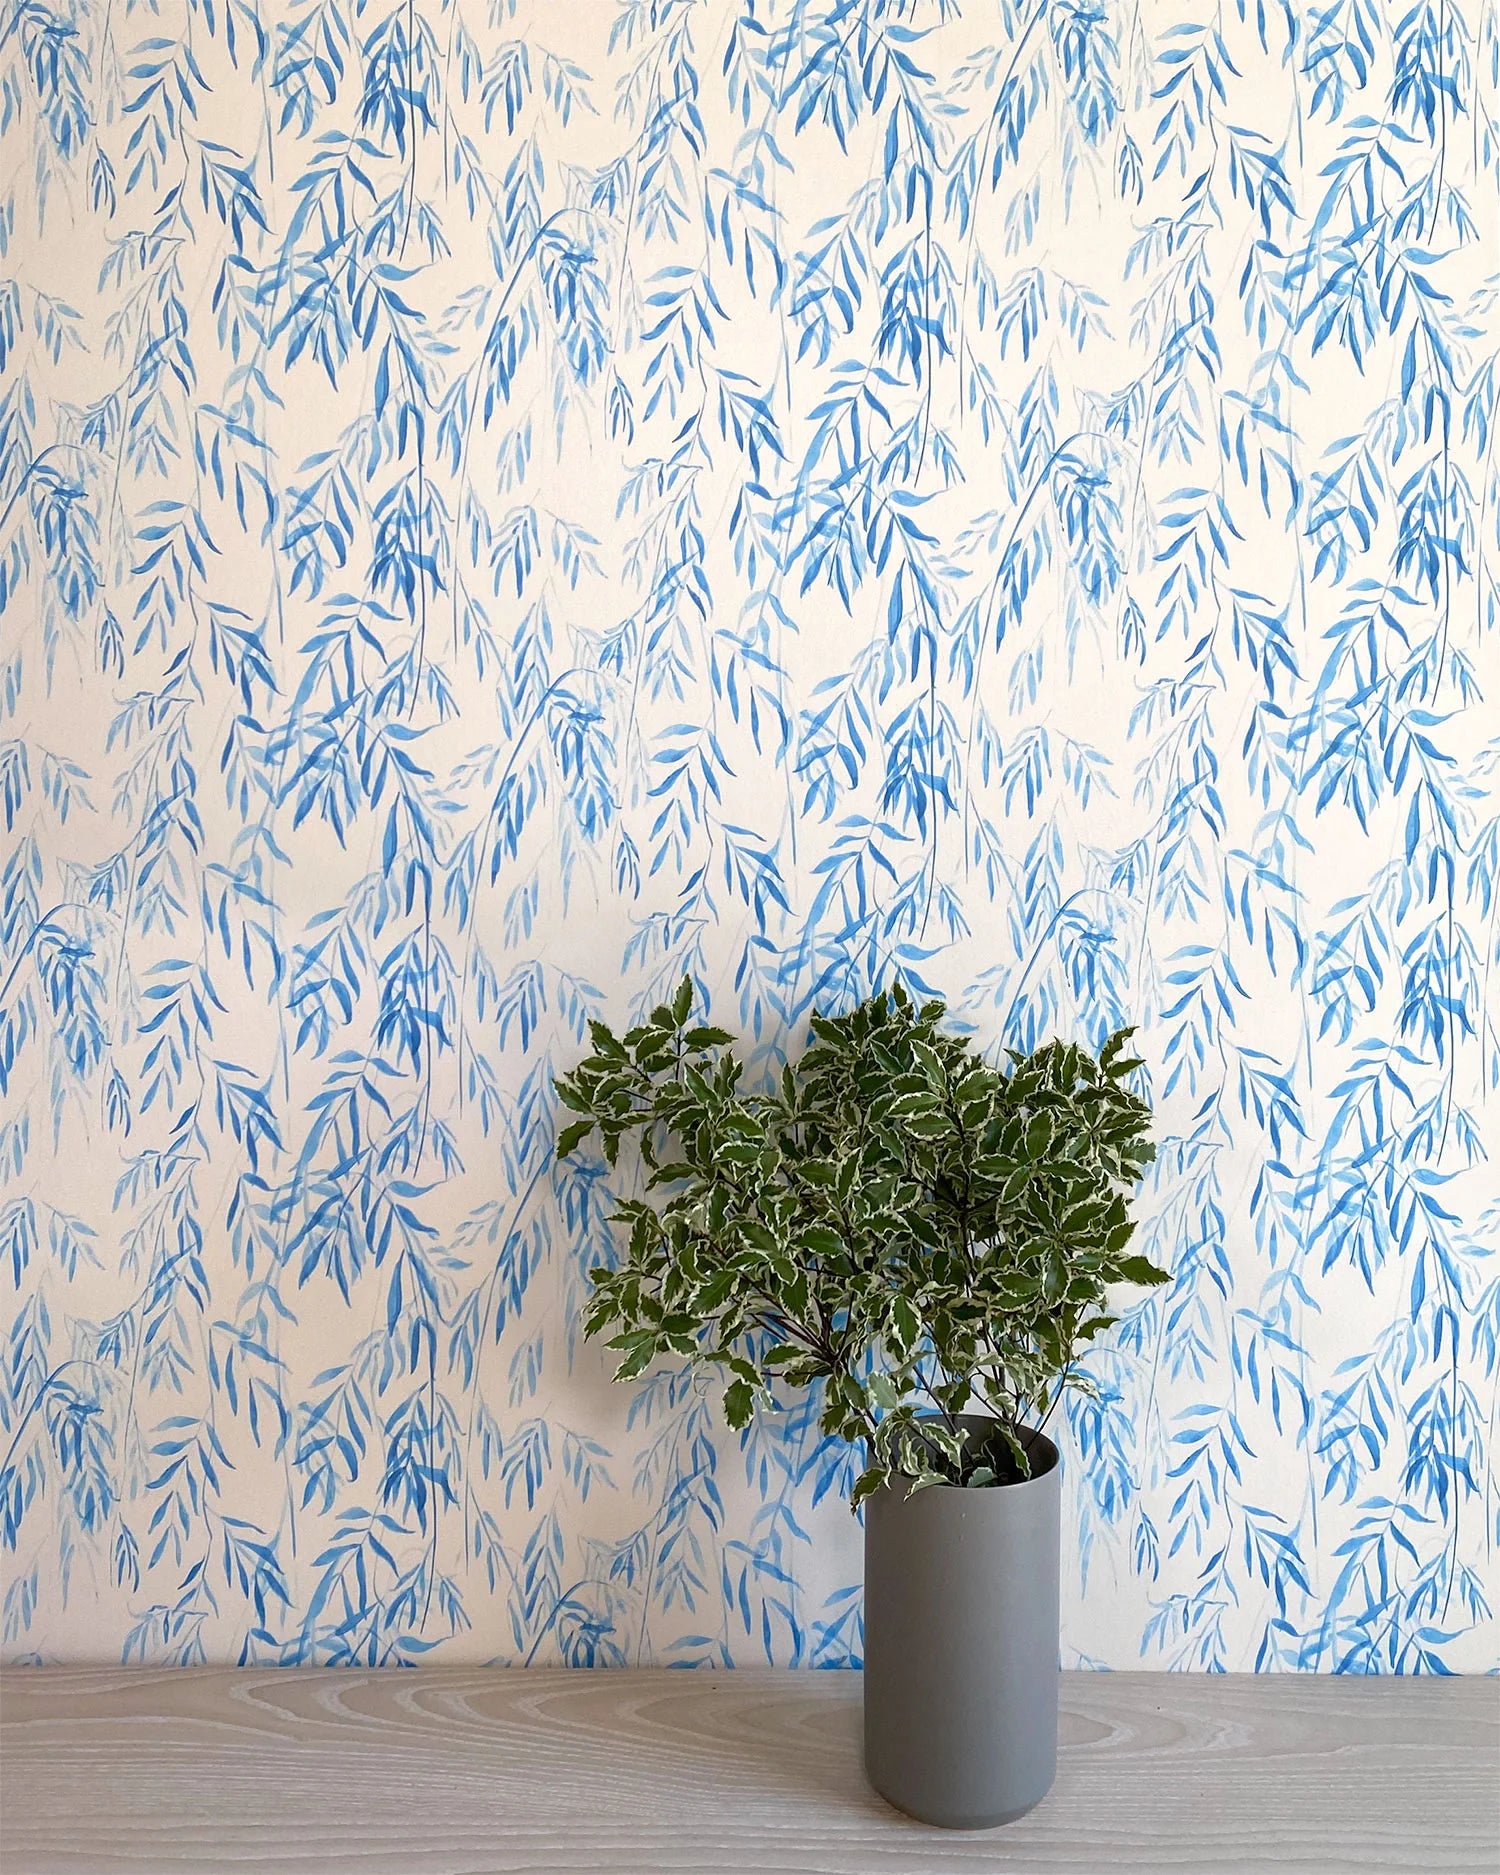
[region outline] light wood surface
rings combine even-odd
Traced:
[[[712,1870],[713,1875],[924,1875],[971,1870],[1231,1872],[1500,1871],[1500,1681],[1066,1674],[1059,1782],[1039,1810],[1001,1831],[962,1835],[926,1829],[889,1810],[863,1783],[859,1760],[860,1678],[851,1673],[250,1670],[13,1669],[0,1676],[0,1861],[4,1875],[266,1874],[455,1875],[606,1871],[619,1875]]]

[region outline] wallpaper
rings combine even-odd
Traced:
[[[855,1467],[799,1398],[730,1436],[707,1386],[666,1368],[624,1388],[578,1327],[589,1267],[612,1253],[603,1164],[554,1164],[551,1077],[584,1054],[590,1017],[628,1022],[688,974],[761,1072],[801,1045],[808,1018],[894,978],[939,996],[989,1050],[1137,1023],[1160,1140],[1141,1236],[1172,1285],[1132,1296],[1065,1415],[1065,1665],[1378,1672],[1496,1669],[1500,1139],[1500,456],[1496,436],[1500,28],[1471,0],[0,0],[0,1296],[0,1649],[8,1660],[848,1664],[861,1656],[860,1529],[842,1501]]]

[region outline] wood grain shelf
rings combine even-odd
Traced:
[[[1206,1875],[1285,1869],[1312,1875],[1500,1871],[1500,1681],[1106,1674],[1064,1675],[1061,1774],[1046,1804],[1007,1830],[971,1835],[926,1830],[888,1809],[864,1784],[859,1763],[860,1677],[851,1673],[599,1671],[45,1668],[0,1674],[0,1868],[4,1875],[311,1875],[544,1875],[658,1875],[956,1875],[967,1870],[1026,1870],[1032,1875],[1131,1870]]]

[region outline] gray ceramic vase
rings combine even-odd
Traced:
[[[986,1829],[1014,1820],[1041,1802],[1055,1776],[1059,1679],[1060,1462],[1056,1447],[1041,1433],[1029,1434],[1032,1476],[1016,1483],[978,1488],[930,1486],[909,1495],[901,1482],[874,1493],[865,1506],[864,1736],[866,1773],[875,1789],[892,1804],[923,1822],[956,1829]],[[966,1418],[965,1426],[982,1429],[987,1422]]]

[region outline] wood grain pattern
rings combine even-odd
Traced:
[[[189,1670],[49,1668],[0,1674],[0,1866],[6,1875],[218,1875],[229,1869],[261,1875],[541,1875],[542,1871],[740,1875],[931,1875],[969,1870],[1242,1872],[1500,1871],[1500,1682],[1369,1679],[1065,1675],[1060,1779],[1044,1806],[1005,1830],[969,1836],[928,1830],[891,1811],[864,1785],[859,1762],[860,1685],[856,1674],[497,1671]]]

